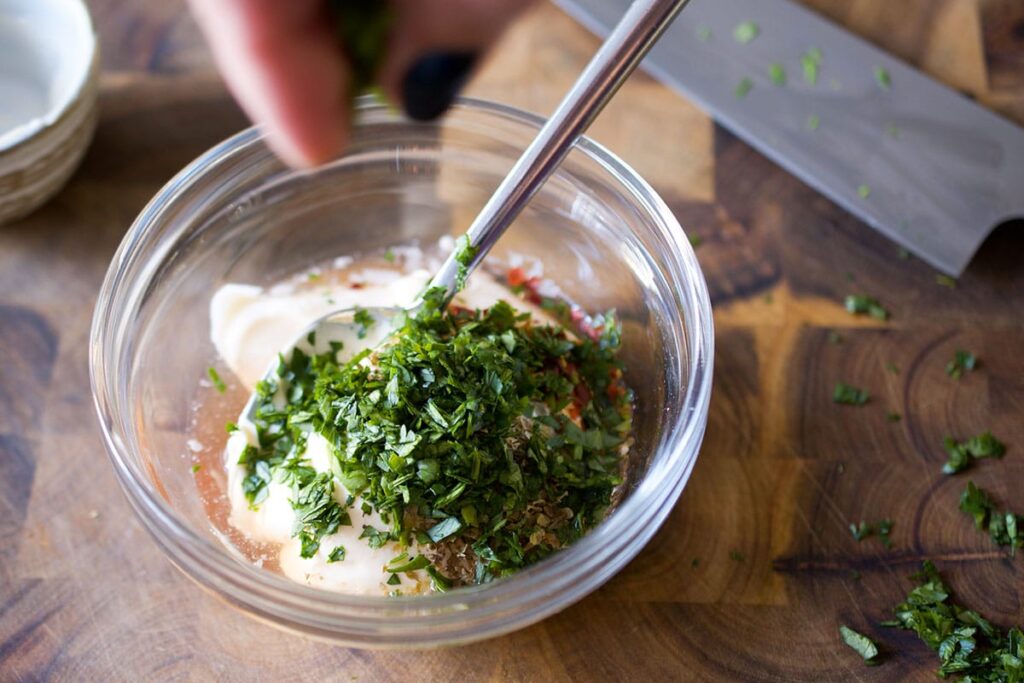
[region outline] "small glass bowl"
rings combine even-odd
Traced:
[[[206,153],[172,179],[138,216],[113,259],[100,293],[91,331],[90,360],[93,395],[114,471],[136,514],[176,566],[202,586],[248,613],[283,628],[345,645],[363,647],[425,647],[484,639],[529,625],[570,605],[606,582],[641,550],[670,513],[692,471],[706,426],[713,364],[713,324],[706,284],[689,242],[667,206],[642,178],[599,144],[582,139],[493,251],[491,259],[510,261],[516,253],[536,260],[567,297],[591,313],[616,308],[623,325],[622,346],[626,383],[636,392],[635,435],[624,498],[607,519],[574,545],[507,579],[441,594],[395,598],[342,595],[299,585],[247,561],[222,542],[205,509],[192,472],[188,439],[201,379],[216,357],[209,333],[208,305],[212,295],[225,281],[268,285],[338,256],[365,253],[416,240],[425,245],[465,228],[544,121],[504,105],[463,99],[438,124],[413,123],[371,100],[361,100],[351,145],[344,158],[312,171],[290,171],[275,158],[256,129],[244,131]]]

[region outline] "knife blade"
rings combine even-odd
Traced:
[[[641,68],[686,96],[753,147],[891,239],[945,273],[959,276],[995,225],[1024,214],[1024,130],[791,0],[693,0],[648,56]],[[631,0],[554,0],[558,5],[602,38],[628,8]],[[815,83],[804,76],[802,57],[820,50]],[[755,24],[757,36],[743,44],[733,36],[736,27],[747,21]],[[785,85],[774,84],[768,65],[779,64],[786,73]],[[752,87],[741,97],[736,88],[747,79]]]

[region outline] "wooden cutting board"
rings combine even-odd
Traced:
[[[929,267],[899,257],[895,247],[742,144],[691,105],[645,76],[635,76],[594,127],[593,135],[645,175],[665,197],[686,229],[704,240],[698,251],[716,307],[717,347],[715,386],[707,437],[692,479],[667,523],[638,558],[601,590],[552,619],[513,635],[470,646],[431,652],[367,653],[313,643],[254,622],[205,594],[174,570],[135,520],[119,491],[102,448],[88,391],[87,346],[90,315],[104,271],[128,224],[159,187],[194,156],[246,124],[214,73],[194,25],[179,2],[90,0],[103,44],[102,120],[93,149],[71,184],[46,208],[0,233],[0,680],[312,680],[407,681],[932,680],[936,659],[912,634],[877,627],[911,586],[906,577],[927,557],[936,561],[962,601],[1004,627],[1024,622],[1024,557],[1007,559],[956,508],[967,477],[1024,513],[1024,228],[1019,224],[997,231],[955,289],[940,286]],[[812,0],[810,5],[982,102],[1024,123],[1024,6],[1017,0]],[[594,39],[555,9],[543,4],[512,28],[468,92],[547,114],[596,46]],[[1008,455],[955,478],[941,475],[943,436],[967,437],[988,428],[1009,445]],[[868,669],[837,637],[842,622],[882,642],[885,663]],[[853,318],[841,307],[848,292],[879,296],[894,314],[889,323]],[[892,550],[873,540],[856,543],[846,528],[851,522],[894,519]],[[830,390],[840,379],[871,391],[871,403],[859,408],[833,405]],[[956,349],[973,350],[980,369],[955,382],[943,370]],[[900,423],[885,420],[888,410],[903,414]]]

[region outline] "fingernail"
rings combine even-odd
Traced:
[[[403,80],[402,90],[405,112],[413,119],[423,121],[435,119],[449,108],[471,72],[476,60],[475,53],[432,53],[423,57],[413,64]]]

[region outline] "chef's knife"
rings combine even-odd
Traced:
[[[755,148],[890,238],[944,272],[958,276],[994,227],[1007,219],[1024,215],[1024,131],[791,0],[694,0],[647,57],[642,68],[690,98]],[[554,0],[593,32],[604,37],[628,7],[631,0]],[[803,59],[817,62],[814,84],[804,75]],[[770,64],[780,64],[786,76],[784,85],[776,84],[780,72],[770,73]],[[748,22],[745,35],[733,36],[738,25]],[[753,87],[741,94],[745,78]]]

